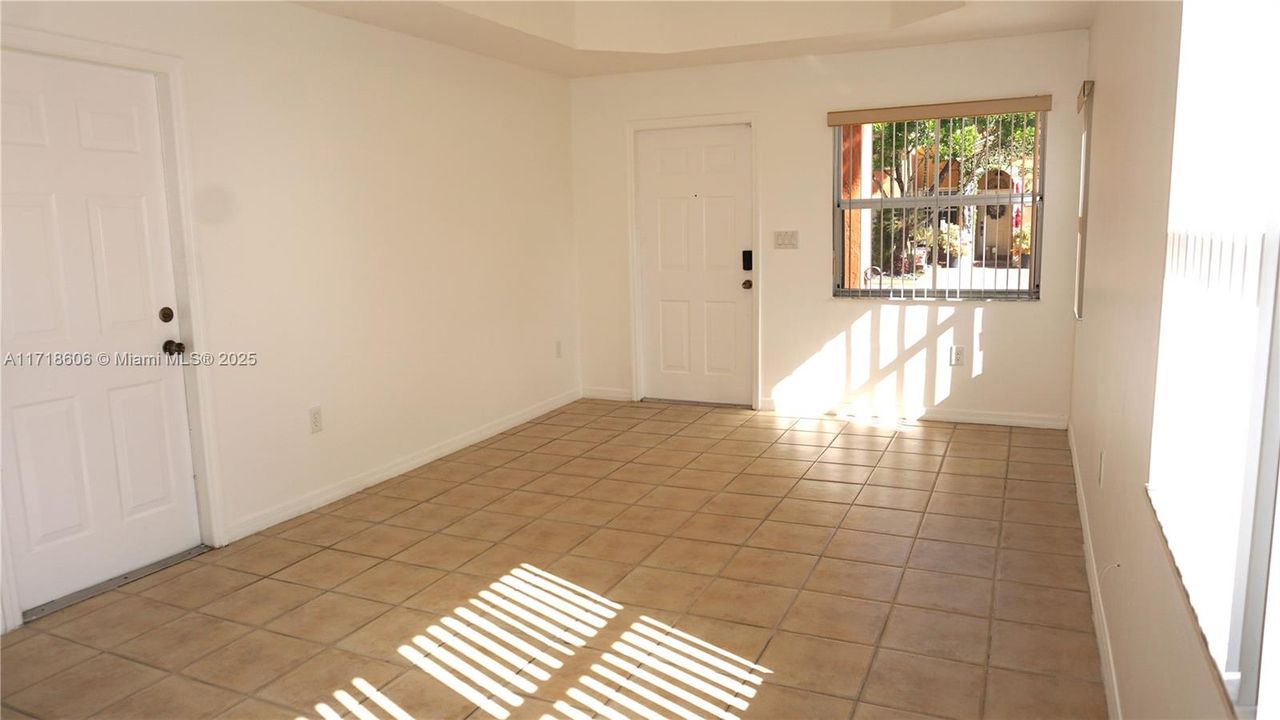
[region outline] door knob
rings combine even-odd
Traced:
[[[753,282],[750,278],[742,281],[741,287],[744,289],[751,289],[753,286]]]
[[[162,347],[164,353],[168,355],[183,354],[185,351],[185,344],[182,342],[170,339],[165,341]]]

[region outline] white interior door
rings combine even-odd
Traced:
[[[637,235],[641,277],[643,363],[642,386],[646,397],[692,401],[751,404],[754,369],[754,272],[743,270],[743,251],[752,250],[752,204],[751,127],[746,125],[717,126],[644,131],[637,134]]]
[[[5,50],[0,65],[2,176],[3,368],[2,372],[4,517],[22,609],[30,608],[200,544],[182,370],[179,366],[121,366],[116,353],[150,355],[159,351],[165,340],[181,338],[178,318],[162,323],[158,313],[164,305],[177,310],[154,77],[144,73]],[[105,366],[97,359],[102,352],[112,359]]]

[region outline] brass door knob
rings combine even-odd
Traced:
[[[747,279],[742,281],[741,287],[744,289],[752,289],[753,285],[753,281],[751,279]]]

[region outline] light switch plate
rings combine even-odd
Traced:
[[[774,231],[774,243],[775,249],[798,249],[798,231],[792,230]]]

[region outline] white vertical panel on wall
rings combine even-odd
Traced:
[[[1232,665],[1232,624],[1240,619],[1235,609],[1238,563],[1246,554],[1250,522],[1245,516],[1256,481],[1256,454],[1263,409],[1260,388],[1266,373],[1276,277],[1276,238],[1257,234],[1172,233],[1168,244],[1153,428],[1149,492],[1165,535],[1216,662],[1225,673]]]
[[[1165,273],[1151,447],[1149,491],[1156,514],[1211,655],[1234,702],[1242,709],[1255,705],[1266,581],[1265,562],[1271,545],[1275,476],[1261,473],[1263,439],[1278,410],[1267,405],[1267,382],[1275,324],[1276,284],[1280,263],[1279,152],[1274,143],[1243,142],[1230,129],[1236,121],[1273,126],[1280,113],[1280,98],[1260,88],[1245,68],[1276,67],[1271,35],[1280,15],[1274,4],[1185,3],[1183,13]],[[1230,200],[1205,191],[1224,187]],[[1247,161],[1231,161],[1241,151]]]

